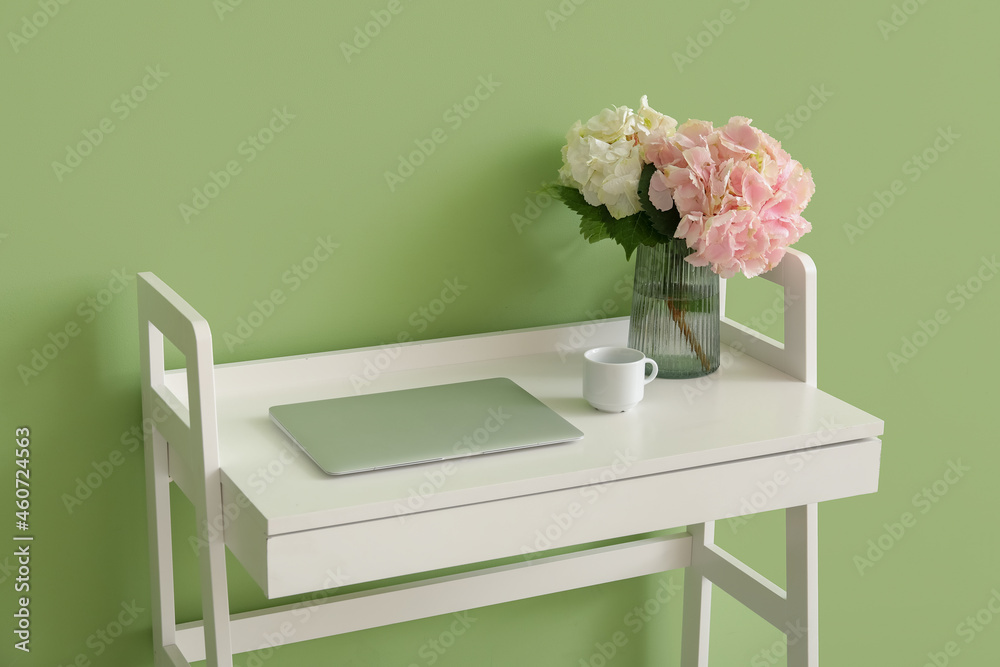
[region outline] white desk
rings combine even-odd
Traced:
[[[816,503],[877,491],[882,421],[740,351],[724,345],[722,370],[702,380],[653,381],[637,409],[619,415],[596,412],[579,397],[582,350],[604,344],[625,345],[627,318],[582,327],[561,326],[212,367],[206,323],[163,284],[146,274],[140,282],[140,316],[156,323],[187,355],[190,370],[156,375],[158,352],[155,331],[148,351],[154,369],[144,375],[144,411],[158,426],[146,442],[157,664],[179,666],[208,657],[210,664],[231,665],[231,653],[256,649],[265,635],[300,641],[688,566],[685,595],[684,665],[706,665],[711,583],[717,584],[784,632],[789,621],[810,631],[789,649],[789,666],[818,665]],[[580,442],[334,478],[323,473],[269,421],[267,409],[276,404],[355,394],[362,378],[373,378],[361,390],[371,392],[498,376],[510,377],[581,429],[586,437]],[[296,614],[296,605],[229,617],[223,546],[230,548],[270,598],[527,554],[514,564],[339,597]],[[202,579],[208,646],[201,622],[175,626],[167,487],[172,480],[192,499],[203,526]],[[787,593],[713,544],[713,521],[746,513],[787,507]],[[534,556],[534,552],[686,526],[689,532],[558,556]],[[166,304],[174,308],[181,319],[163,316]],[[294,632],[276,632],[285,623],[293,623]],[[469,434],[473,443],[489,432]]]

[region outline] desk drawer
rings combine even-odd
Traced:
[[[333,573],[354,584],[568,546],[875,492],[878,486],[881,443],[876,437],[818,448],[640,477],[627,478],[627,461],[620,461],[592,484],[569,489],[273,536],[265,539],[255,512],[243,512],[226,530],[226,541],[270,599],[334,587]]]

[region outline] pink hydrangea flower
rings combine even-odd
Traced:
[[[741,271],[750,278],[777,266],[788,247],[812,228],[801,215],[815,190],[811,173],[790,157],[773,137],[754,127],[748,118],[734,117],[724,126],[715,130],[708,121],[688,120],[670,135],[654,133],[641,139],[646,159],[658,169],[650,184],[649,199],[659,210],[669,210],[675,205],[681,218],[674,237],[682,238],[693,252],[686,260],[694,266],[708,266],[722,277],[728,278]]]

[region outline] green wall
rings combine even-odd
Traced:
[[[6,0],[0,8],[0,107],[2,319],[0,505],[6,509],[0,554],[0,664],[151,666],[149,595],[142,454],[131,432],[140,425],[134,273],[154,270],[212,322],[217,362],[394,342],[403,333],[422,338],[585,320],[609,298],[628,313],[614,285],[632,272],[617,246],[582,242],[572,214],[534,193],[559,167],[559,149],[569,125],[610,105],[638,106],[639,96],[677,119],[750,116],[813,172],[818,190],[806,213],[815,229],[797,245],[819,265],[820,387],[886,420],[880,493],[821,507],[822,654],[825,665],[924,665],[932,656],[963,667],[994,664],[1000,649],[1000,622],[986,604],[1000,587],[996,427],[997,227],[995,207],[998,4],[961,1],[808,2],[749,0],[690,2],[379,0],[333,3]],[[534,666],[603,664],[596,646],[623,629],[630,639],[608,665],[677,665],[680,598],[674,597],[634,631],[632,609],[683,577],[675,573],[473,611],[474,622],[443,655],[427,647],[454,622],[446,616],[237,657],[237,665],[346,665]],[[14,432],[23,426],[31,433],[31,654],[14,650]],[[779,634],[719,593],[712,665],[783,665]],[[720,540],[765,573],[782,580],[781,517],[766,513],[741,526],[719,523]],[[186,499],[174,498],[181,620],[197,618],[196,562],[186,542],[195,521]],[[264,597],[231,559],[233,610],[250,609]],[[431,318],[421,314],[448,282],[462,286],[455,302]],[[750,295],[740,311],[748,318],[763,308]],[[400,158],[422,150],[412,174]]]

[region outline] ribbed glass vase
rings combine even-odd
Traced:
[[[691,252],[680,239],[653,246],[640,245],[636,251],[633,299],[629,332],[629,347],[639,350],[658,363],[660,378],[688,378],[706,375],[718,369],[720,356],[719,276],[708,267],[695,267],[683,260]]]

